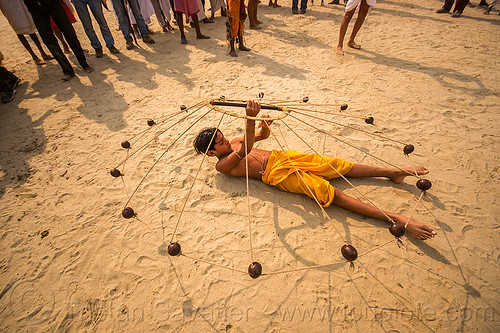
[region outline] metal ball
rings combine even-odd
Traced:
[[[406,145],[405,145],[403,149],[405,155],[407,155],[411,154],[414,150],[414,146],[410,144]]]
[[[306,96],[305,98],[304,96],[302,101],[305,103],[307,103],[309,101],[309,97]]]
[[[167,250],[169,255],[172,256],[176,256],[180,254],[181,250],[181,246],[177,242],[173,242],[169,244]]]
[[[432,186],[432,182],[427,179],[419,179],[416,184],[417,188],[418,188],[423,191],[429,190]]]
[[[396,237],[400,237],[403,236],[405,232],[405,228],[402,224],[392,223],[389,228],[390,233]]]
[[[260,263],[258,262],[254,262],[249,266],[248,271],[249,275],[253,278],[257,278],[261,275],[262,271],[262,267]]]
[[[182,110],[186,110],[187,109],[185,105],[181,105],[180,108]]]
[[[358,255],[357,251],[352,245],[346,244],[342,246],[341,251],[342,254],[345,259],[352,262],[353,261],[357,259]]]
[[[341,110],[346,110],[348,108],[348,104],[342,104],[340,107]]]
[[[365,123],[369,124],[373,124],[374,120],[374,118],[370,116],[369,118],[368,116],[365,120]]]
[[[152,119],[148,119],[147,122],[148,125],[151,126],[155,125],[155,121]]]
[[[118,169],[114,168],[116,169],[112,169],[110,172],[110,174],[114,177],[118,177],[122,176],[121,172]]]
[[[123,217],[128,219],[134,217],[135,215],[135,213],[133,209],[129,207],[127,207],[122,211],[122,215]]]
[[[128,141],[123,141],[121,144],[122,148],[129,149],[131,145],[130,144]]]
[[[220,98],[220,100],[224,100],[227,98],[223,95],[221,95]]]
[[[265,97],[264,96],[264,93],[263,92],[259,92],[259,93],[258,97],[261,98]]]

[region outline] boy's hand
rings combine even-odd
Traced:
[[[268,128],[273,122],[273,120],[267,120],[265,121],[261,121],[258,127],[261,128]],[[265,114],[267,115],[262,115],[262,118],[269,118],[269,115]]]
[[[248,102],[247,100],[246,111],[247,116],[255,117],[259,112],[260,110],[260,105],[259,103],[252,100],[249,100]]]

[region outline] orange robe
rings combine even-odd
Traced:
[[[228,38],[230,39],[234,38],[243,33],[244,27],[244,22],[246,18],[246,13],[245,9],[244,0],[227,0],[228,15],[228,19],[229,23],[228,30],[229,35]]]

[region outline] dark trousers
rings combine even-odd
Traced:
[[[12,73],[5,68],[0,66],[0,92],[12,92],[14,86],[18,78]]]
[[[64,9],[59,1],[50,1],[50,4],[45,3],[43,7],[29,0],[24,0],[31,14],[36,27],[44,43],[62,68],[64,74],[74,75],[74,70],[69,61],[61,49],[51,27],[50,18],[51,17],[63,34],[82,68],[85,68],[89,66],[86,60],[83,50],[74,30],[66,14]]]
[[[461,13],[463,13],[464,8],[465,8],[469,1],[467,0],[456,0],[455,8],[454,8],[453,12],[458,11]],[[450,11],[452,7],[455,0],[445,0],[443,7],[449,11]]]

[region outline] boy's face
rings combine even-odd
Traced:
[[[211,150],[208,152],[210,156],[216,156],[221,157],[229,154],[234,150],[232,150],[230,142],[222,135],[222,133],[218,131],[215,138],[214,139],[214,150]]]

